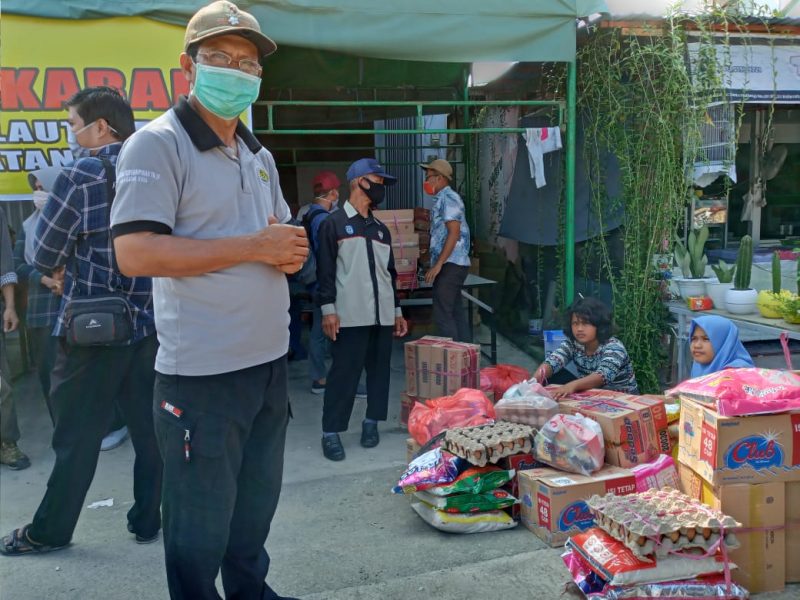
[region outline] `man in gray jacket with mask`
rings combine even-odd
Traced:
[[[332,341],[332,363],[324,396],[322,449],[325,457],[335,461],[344,460],[345,454],[339,434],[347,430],[361,371],[365,369],[367,376],[367,411],[362,426],[361,445],[366,448],[376,447],[379,442],[377,423],[387,417],[392,336],[405,336],[407,328],[396,294],[396,273],[389,229],[371,213],[385,199],[385,186],[395,184],[397,180],[374,159],[366,157],[353,163],[346,172],[351,194],[341,209],[329,215],[320,227],[317,270],[319,287],[318,300],[323,317],[323,331]]]

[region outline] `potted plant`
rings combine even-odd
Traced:
[[[706,281],[706,292],[711,298],[714,304],[715,308],[725,309],[725,293],[733,287],[733,277],[736,269],[735,265],[731,266],[719,259],[718,265],[710,266],[716,275],[718,281]]]
[[[781,283],[781,273],[780,256],[777,251],[772,254],[772,290],[763,290],[758,293],[757,307],[762,316],[766,318],[781,318],[782,314],[782,307],[783,299],[780,287]]]
[[[750,288],[753,253],[753,245],[751,236],[745,235],[741,240],[737,255],[736,268],[734,279],[734,287],[726,292],[725,299],[725,304],[728,311],[734,314],[749,314],[755,311],[758,294],[755,289]]]
[[[788,293],[783,297],[781,307],[781,313],[784,320],[789,323],[794,324],[800,324],[800,296],[797,294]]]
[[[683,244],[680,240],[676,240],[674,254],[678,264],[684,276],[674,278],[679,288],[682,298],[687,299],[693,296],[705,296],[705,285],[707,281],[704,277],[707,264],[707,258],[704,253],[705,244],[709,236],[708,226],[704,227],[698,230],[693,230],[689,233],[687,246]]]

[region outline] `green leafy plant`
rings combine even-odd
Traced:
[[[719,283],[731,283],[733,279],[736,268],[736,265],[729,266],[726,262],[719,260],[718,265],[712,265],[711,267],[718,279]]]
[[[800,255],[798,255],[797,262],[797,275],[796,279],[797,287],[797,294],[800,295]]]
[[[669,327],[663,303],[665,288],[652,274],[652,255],[665,251],[663,244],[684,222],[691,183],[686,179],[693,163],[709,159],[702,137],[709,120],[707,106],[727,100],[724,81],[734,62],[731,46],[750,43],[746,31],[756,19],[769,31],[769,11],[739,0],[731,0],[723,4],[707,0],[696,14],[674,11],[657,27],[644,27],[631,34],[619,29],[597,29],[579,51],[578,103],[587,142],[585,149],[594,215],[603,231],[609,214],[625,213],[619,236],[599,235],[592,239],[592,251],[603,265],[596,278],[611,287],[615,322],[619,325],[618,336],[628,349],[641,391],[652,392],[662,389],[659,377],[663,365],[669,360],[662,343]],[[622,192],[613,199],[605,188],[608,151],[618,159]],[[687,277],[701,277],[702,258],[696,259],[694,273],[688,244],[685,258],[676,262]],[[744,112],[744,103],[735,104],[730,140],[737,139]],[[551,87],[553,95],[563,91],[565,78],[560,73]],[[697,52],[687,61],[687,37],[691,34]],[[749,285],[751,261],[743,271]],[[771,103],[767,122],[773,115]]]
[[[736,271],[734,279],[734,289],[739,290],[745,290],[750,289],[750,284],[752,267],[753,253],[753,243],[751,235],[744,235],[741,240],[736,262]]]
[[[709,236],[709,228],[705,226],[698,230],[693,230],[689,233],[688,242],[686,246],[680,241],[676,241],[675,246],[675,253],[676,259],[685,277],[695,279],[704,277],[707,264],[707,258],[704,253],[704,248]]]
[[[794,294],[789,294],[783,298],[781,306],[781,313],[785,321],[794,324],[800,324],[800,295]]]

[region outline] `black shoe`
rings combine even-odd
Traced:
[[[149,544],[155,542],[159,539],[159,534],[157,530],[154,535],[146,537],[147,536],[142,536],[136,533],[135,532],[131,523],[127,523],[127,528],[130,533],[134,534],[136,543],[141,544]]]
[[[362,422],[361,446],[365,448],[372,448],[377,446],[380,440],[378,430],[377,423]]]
[[[328,459],[334,461],[340,461],[345,459],[345,452],[338,434],[328,436],[323,436],[321,442],[324,456]]]

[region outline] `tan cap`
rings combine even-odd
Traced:
[[[226,0],[219,0],[200,9],[191,18],[186,29],[184,43],[184,50],[188,51],[189,47],[209,38],[225,35],[238,35],[253,43],[259,51],[259,56],[263,58],[273,53],[277,48],[275,42],[262,33],[258,21],[252,15],[239,9],[235,4]]]
[[[448,179],[452,181],[453,170],[449,162],[443,159],[436,159],[428,164],[420,163],[419,166],[424,169],[431,169],[444,176]]]

